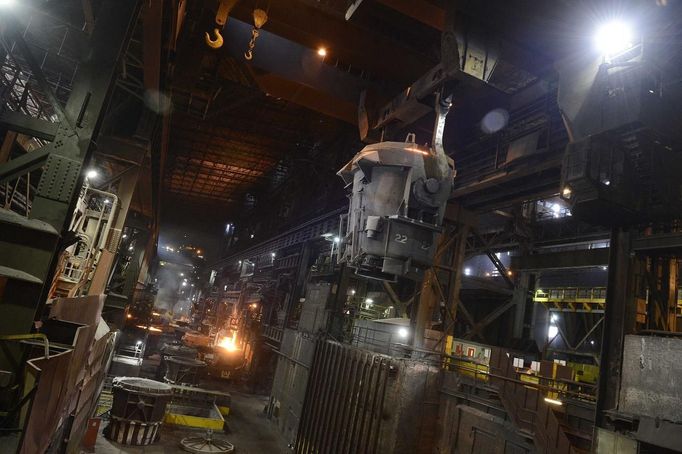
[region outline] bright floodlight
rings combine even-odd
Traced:
[[[548,330],[548,339],[552,340],[553,339],[558,335],[558,327],[555,325],[549,325]]]
[[[632,31],[628,25],[620,21],[612,21],[599,28],[595,37],[595,43],[598,50],[605,56],[612,56],[624,51],[632,47]]]
[[[403,338],[407,338],[409,334],[408,328],[402,327],[398,329],[398,335]]]
[[[9,7],[14,5],[16,0],[0,0],[0,7]]]
[[[94,179],[98,177],[98,173],[97,170],[93,169],[87,171],[86,176],[89,179]],[[2,5],[2,2],[6,0],[0,0],[0,5]]]

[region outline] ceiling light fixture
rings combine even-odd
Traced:
[[[597,49],[603,56],[608,57],[616,55],[633,47],[632,31],[628,25],[622,21],[614,20],[603,25],[599,28],[595,36],[595,44]]]
[[[326,57],[327,55],[327,49],[324,47],[319,47],[317,51],[317,54],[321,57]]]

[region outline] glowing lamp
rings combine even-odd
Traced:
[[[598,51],[603,55],[607,57],[615,55],[629,49],[633,46],[633,42],[632,29],[625,23],[617,20],[606,23],[599,28],[595,36],[595,45]]]

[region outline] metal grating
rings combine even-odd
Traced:
[[[379,445],[380,431],[384,417],[384,401],[386,396],[389,376],[395,364],[390,357],[374,354],[332,342],[319,341],[316,346],[303,411],[296,442],[295,450],[296,454],[350,452],[381,453]]]
[[[261,95],[246,96],[246,101],[237,107],[226,109],[219,116],[211,113],[204,119],[178,112],[174,115],[170,141],[169,158],[165,179],[165,188],[171,193],[195,203],[205,202],[218,203],[223,207],[243,203],[246,193],[255,193],[262,188],[276,188],[288,175],[286,163],[290,157],[308,157],[317,152],[322,141],[326,141],[336,132],[335,123],[321,119],[316,113]],[[213,110],[218,111],[224,107],[214,102]]]

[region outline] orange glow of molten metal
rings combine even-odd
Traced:
[[[405,150],[413,152],[418,153],[425,155],[429,155],[430,154],[426,151],[418,149],[420,148],[411,147],[409,148],[405,148]]]
[[[143,325],[137,325],[137,328],[148,330],[151,332],[162,332],[162,329],[152,326],[147,327]]]
[[[234,352],[239,350],[236,339],[237,333],[234,331],[232,337],[225,337],[221,338],[217,345],[222,348],[229,352]]]

